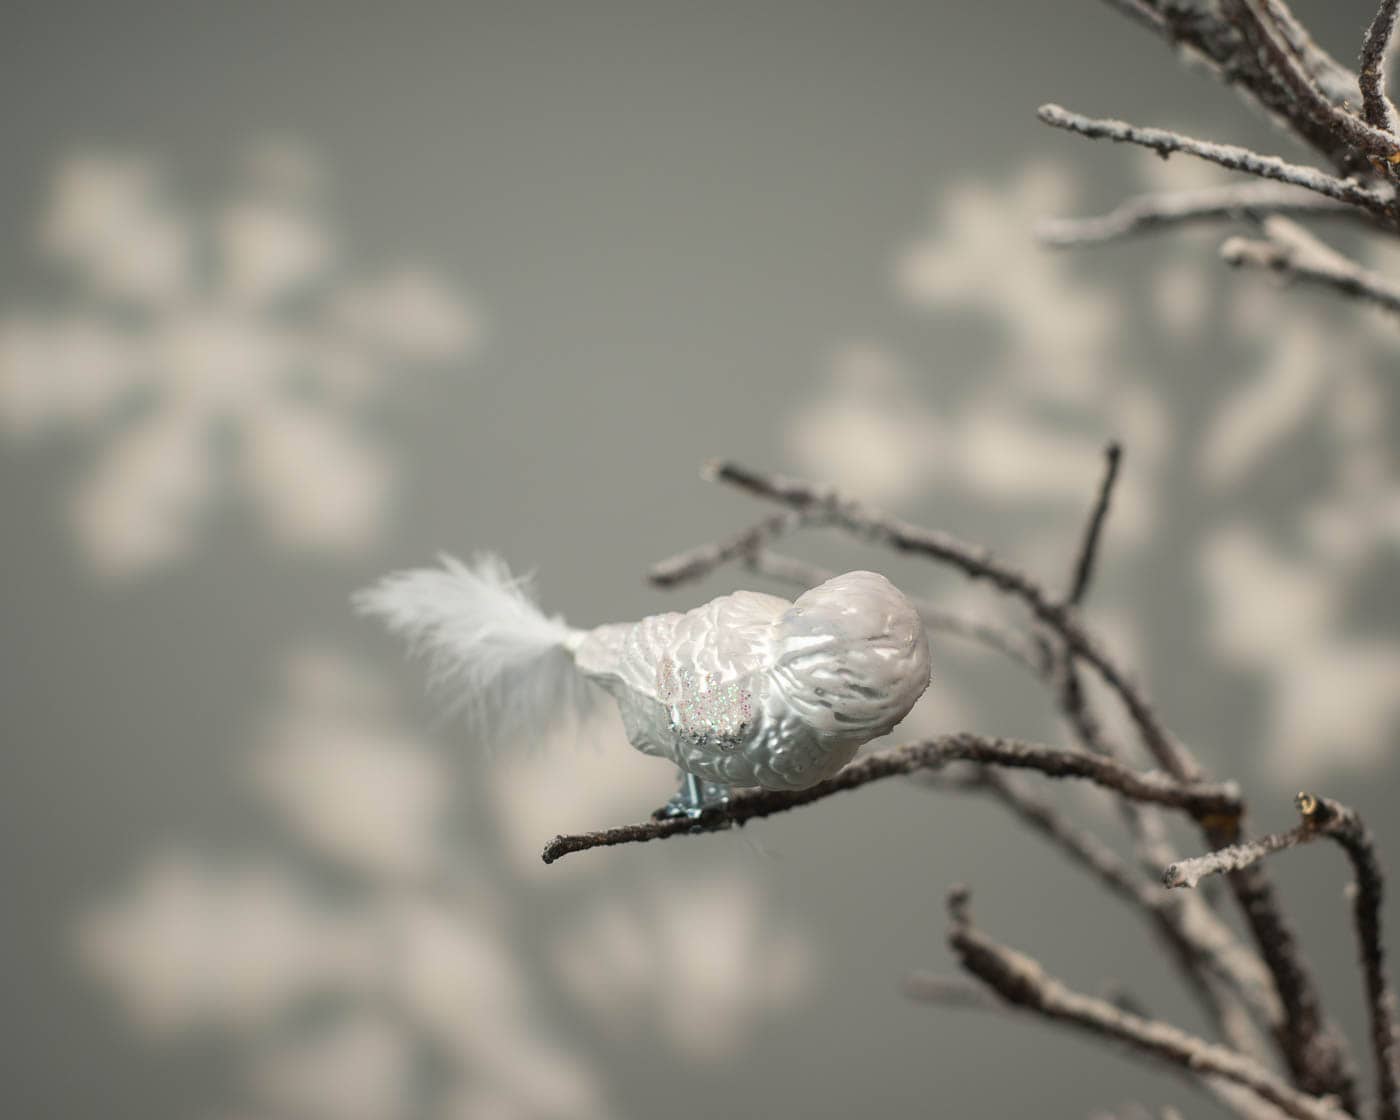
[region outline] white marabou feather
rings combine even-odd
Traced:
[[[583,635],[557,617],[547,617],[535,603],[527,580],[512,576],[504,561],[492,554],[478,554],[467,564],[444,554],[441,568],[395,572],[353,597],[359,612],[377,616],[429,661],[432,683],[447,699],[452,711],[464,716],[473,735],[489,746],[537,742],[561,723],[584,715],[601,693],[575,667],[573,652]]]

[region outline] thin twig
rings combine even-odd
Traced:
[[[877,780],[962,761],[1034,770],[1052,778],[1077,778],[1087,780],[1132,799],[1180,810],[1197,819],[1234,819],[1241,811],[1239,791],[1233,784],[1183,783],[1157,772],[1140,772],[1109,759],[1011,739],[987,737],[964,732],[939,737],[867,755],[826,781],[808,789],[789,791],[745,790],[734,794],[728,802],[695,818],[666,818],[585,834],[555,837],[543,850],[546,865],[567,854],[598,847],[655,840],[686,833],[722,831],[756,818],[786,811]]]
[[[1023,1010],[1003,1001],[982,985],[963,976],[934,973],[920,970],[909,974],[901,986],[905,995],[914,1000],[946,1006],[1005,1012]],[[1134,993],[1119,982],[1107,981],[1102,985],[1101,998],[1121,1010],[1144,1017],[1150,1014],[1145,1005]]]
[[[1112,893],[1153,915],[1163,911],[1161,892],[1152,890],[1150,882],[1138,874],[1120,857],[1089,831],[1073,824],[1042,798],[1025,790],[1009,776],[988,768],[982,775],[982,786],[1015,812],[1018,817],[1092,874]]]
[[[1046,219],[1036,226],[1035,235],[1042,244],[1054,247],[1076,247],[1100,244],[1138,234],[1193,223],[1259,217],[1271,213],[1287,213],[1329,217],[1342,216],[1370,222],[1370,218],[1356,207],[1291,186],[1266,182],[1248,182],[1196,190],[1145,194],[1127,200],[1105,215],[1078,219]]]
[[[1054,674],[1047,675],[1046,683],[1053,693],[1061,715],[1082,748],[1096,754],[1126,761],[1125,751],[1105,733],[1102,723],[1093,709],[1075,658],[1069,650],[1064,649],[1057,661]],[[1160,867],[1165,862],[1171,862],[1170,849],[1160,823],[1146,807],[1119,800],[1118,805],[1144,867]]]
[[[1288,42],[1276,21],[1274,11],[1262,0],[1227,0],[1226,8],[1253,47],[1268,63],[1296,100],[1300,112],[1330,129],[1340,142],[1349,145],[1370,158],[1390,162],[1400,157],[1400,140],[1333,102],[1325,95]]]
[[[1301,226],[1281,216],[1272,216],[1264,220],[1265,240],[1233,236],[1223,243],[1220,250],[1222,260],[1234,267],[1254,267],[1267,270],[1288,280],[1320,285],[1375,304],[1393,312],[1400,313],[1400,284],[1364,267],[1321,242]]]
[[[1353,902],[1354,923],[1365,985],[1377,1078],[1378,1109],[1381,1120],[1400,1120],[1400,1048],[1397,1044],[1394,992],[1386,969],[1381,924],[1384,879],[1371,835],[1359,813],[1333,800],[1305,794],[1298,799],[1298,808],[1306,822],[1341,845],[1351,862],[1355,879]]]
[[[1394,994],[1385,966],[1381,926],[1381,907],[1385,882],[1368,828],[1356,811],[1335,801],[1307,793],[1299,793],[1296,801],[1302,820],[1293,830],[1269,835],[1247,844],[1234,846],[1170,865],[1163,874],[1167,887],[1193,887],[1206,875],[1234,871],[1259,861],[1271,854],[1325,837],[1341,845],[1351,862],[1355,878],[1353,908],[1359,954],[1368,1001],[1368,1010],[1377,1075],[1379,1109],[1382,1120],[1400,1120],[1400,1044],[1397,1040]]]
[[[1266,1023],[1277,1024],[1279,1010],[1261,963],[1240,948],[1227,931],[1212,929],[1208,922],[1187,922],[1181,910],[1169,902],[1175,897],[1162,892],[1090,832],[1072,823],[1046,800],[1026,790],[1010,776],[990,767],[983,770],[981,784],[1022,820],[1105,886],[1110,892],[1137,908],[1147,917],[1211,1019],[1235,1049],[1252,1048],[1258,1038],[1235,999],[1217,993],[1209,978],[1223,982],[1230,993],[1242,997]]]
[[[1264,61],[1232,20],[1223,15],[1219,4],[1207,5],[1143,0],[1143,6],[1151,8],[1157,19],[1136,21],[1157,33],[1160,38],[1183,53],[1196,68],[1206,70],[1283,127],[1288,128],[1347,175],[1374,169],[1350,144],[1339,143],[1330,122],[1320,122],[1302,108],[1290,89],[1264,65]],[[1340,105],[1356,97],[1357,77],[1317,47],[1279,0],[1272,0],[1270,6],[1284,35],[1331,100]]]
[[[905,995],[914,1000],[947,1006],[976,1008],[980,1010],[995,1011],[1005,1009],[1005,1005],[983,987],[963,977],[942,975],[924,972],[916,972],[907,976],[902,986]]]
[[[983,986],[964,977],[919,971],[907,976],[901,988],[909,999],[942,1007],[1037,1017],[1034,1010],[1007,1002]],[[1219,1077],[1205,1076],[1196,1083],[1203,1087],[1225,1107],[1243,1120],[1278,1120],[1287,1115],[1236,1083]],[[1122,1011],[1147,1019],[1148,1013],[1130,993],[1120,990],[1112,995],[1105,993],[1106,1002]],[[1193,1080],[1197,1077],[1177,1067],[1177,1072]]]
[[[1159,34],[1166,33],[1166,24],[1164,18],[1148,0],[1104,0],[1107,4],[1141,25]]]
[[[1078,606],[1082,601],[1090,584],[1103,528],[1119,472],[1122,456],[1122,447],[1116,440],[1108,444],[1105,450],[1105,469],[1101,484],[1076,557],[1071,585],[1065,600],[1067,606]]]
[[[791,533],[802,527],[805,518],[801,513],[787,512],[773,515],[756,524],[729,537],[677,555],[654,565],[648,574],[649,581],[660,587],[669,587],[701,578],[716,568],[736,558],[750,556],[768,542]]]
[[[1269,855],[1316,839],[1316,834],[1303,823],[1285,832],[1272,833],[1241,844],[1232,845],[1195,857],[1171,863],[1163,872],[1162,881],[1167,888],[1194,888],[1206,876],[1241,870],[1263,859]]]
[[[1233,1050],[1209,1042],[1162,1021],[1130,1014],[1106,1001],[1073,990],[1047,973],[1037,961],[992,941],[973,926],[968,907],[967,889],[954,887],[947,898],[952,925],[948,941],[965,969],[1010,1003],[1032,1010],[1048,1019],[1069,1024],[1099,1036],[1119,1041],[1145,1054],[1170,1063],[1198,1076],[1216,1075],[1238,1083],[1298,1120],[1342,1120],[1346,1115],[1329,1100],[1312,1097],[1296,1089],[1259,1064]]]
[[[1324,95],[1335,104],[1344,106],[1356,98],[1358,90],[1357,76],[1341,64],[1321,47],[1282,0],[1265,0],[1265,8],[1272,17],[1285,40]]]
[[[1238,1000],[1254,1019],[1277,1037],[1283,1021],[1283,1009],[1269,972],[1260,958],[1239,943],[1231,929],[1214,914],[1207,900],[1194,894],[1171,896],[1147,886],[1146,894],[1159,903],[1166,898],[1178,898],[1177,907],[1148,903],[1153,920],[1163,927],[1162,934],[1174,951],[1176,960],[1225,1039],[1237,1049],[1254,1053],[1255,1037],[1234,1001]],[[1105,734],[1091,707],[1072,656],[1066,653],[1061,662],[1059,687],[1055,690],[1061,712],[1085,750],[1122,760],[1122,752]],[[1142,867],[1159,868],[1175,858],[1158,815],[1151,807],[1118,798],[1116,803],[1132,837]],[[1226,984],[1226,991],[1218,991],[1207,982],[1212,977]]]
[[[1370,125],[1394,135],[1397,129],[1395,111],[1385,91],[1385,67],[1386,57],[1392,45],[1400,4],[1397,0],[1382,0],[1378,10],[1364,37],[1360,60],[1359,82],[1365,118]],[[1393,166],[1399,157],[1392,157],[1387,161]]]
[[[1138,126],[1120,120],[1092,118],[1071,112],[1057,105],[1047,104],[1038,109],[1038,116],[1044,123],[1091,138],[1132,143],[1153,149],[1165,157],[1176,152],[1188,154],[1233,170],[1280,182],[1292,184],[1333,199],[1362,207],[1389,221],[1390,196],[1351,180],[1338,178],[1317,168],[1294,164],[1241,147],[1200,140],[1164,129]]]

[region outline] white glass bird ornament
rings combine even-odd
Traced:
[[[904,718],[930,683],[929,651],[921,617],[901,592],[880,574],[859,570],[836,576],[792,601],[747,590],[721,596],[691,611],[657,614],[636,622],[578,630],[540,612],[526,587],[496,557],[485,555],[468,564],[444,557],[441,568],[395,573],[355,597],[359,610],[379,617],[431,660],[433,675],[482,740],[501,741],[537,736],[606,692],[620,707],[626,735],[637,751],[671,760],[682,772],[682,788],[663,813],[694,816],[725,801],[732,786],[795,791],[815,785],[837,773],[864,743],[889,732]]]

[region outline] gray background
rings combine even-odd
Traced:
[[[389,641],[348,612],[348,593],[386,569],[486,545],[539,572],[546,603],[580,624],[633,617],[744,583],[728,571],[673,598],[643,585],[647,563],[745,522],[757,509],[696,480],[697,464],[716,454],[819,474],[794,456],[784,425],[824,388],[830,353],[852,340],[878,340],[908,362],[915,394],[937,403],[990,375],[1002,326],[955,309],[925,313],[897,295],[891,261],[926,229],[929,207],[959,182],[1008,183],[1028,161],[1050,157],[1077,173],[1076,210],[1099,210],[1142,183],[1134,157],[1042,129],[1032,111],[1042,100],[1149,123],[1192,125],[1217,139],[1275,143],[1232,97],[1100,4],[469,4],[452,5],[9,4],[0,60],[6,171],[0,182],[0,292],[8,306],[65,299],[34,243],[53,166],[72,148],[101,144],[160,156],[185,198],[215,194],[242,145],[271,133],[306,141],[328,167],[332,213],[354,264],[415,252],[470,294],[488,327],[478,353],[386,394],[369,419],[405,468],[378,545],[328,556],[277,550],[235,498],[218,505],[185,558],[115,587],[90,577],[61,508],[90,451],[82,435],[0,444],[5,573],[0,599],[5,757],[0,928],[6,1115],[155,1117],[278,1116],[245,1082],[250,1038],[210,1028],[153,1040],[132,1029],[101,980],[79,965],[74,932],[93,908],[122,891],[153,846],[172,843],[227,857],[262,851],[335,890],[347,888],[274,830],[243,779],[244,756],[278,684],[277,657],[310,641],[347,651],[402,685],[409,729],[430,733],[434,708]],[[1083,988],[1116,977],[1161,1013],[1197,1023],[1143,928],[992,808],[889,785],[727,835],[611,853],[601,880],[569,860],[549,871],[563,887],[499,875],[544,1024],[595,1072],[616,1115],[1080,1115],[1133,1098],[1210,1109],[1173,1079],[1036,1024],[911,1005],[897,991],[906,970],[948,967],[940,897],[951,881],[974,882],[984,926]],[[1203,494],[1191,466],[1197,438],[1244,362],[1222,326],[1182,339],[1150,326],[1147,278],[1168,252],[1194,263],[1211,301],[1258,279],[1218,275],[1209,240],[1182,249],[1151,241],[1065,261],[1080,285],[1124,293],[1132,308],[1114,357],[1165,399],[1179,437],[1159,462],[1160,520],[1150,541],[1106,549],[1102,601],[1137,624],[1143,667],[1173,723],[1212,767],[1254,790],[1259,826],[1288,824],[1289,779],[1269,772],[1262,681],[1212,660],[1196,558],[1201,534],[1245,510],[1283,528],[1329,468],[1327,445],[1303,434],[1232,505]],[[653,1037],[610,1038],[551,983],[544,946],[594,894],[657,876],[679,883],[731,865],[756,883],[766,906],[811,936],[817,961],[799,999],[754,1021],[734,1056],[706,1066]],[[1363,1024],[1337,853],[1307,849],[1275,865],[1335,1011],[1359,1042]],[[1073,506],[1006,508],[933,481],[900,512],[1005,548],[1057,578],[1079,527]],[[947,652],[945,680],[980,730],[1052,736],[1037,693],[1003,666]],[[492,760],[438,732],[464,822],[453,855],[469,866],[493,859],[499,840],[483,824]],[[1324,776],[1325,790],[1365,810],[1396,858],[1394,751]],[[1379,641],[1396,638],[1394,543],[1381,545],[1356,578],[1348,617]],[[802,550],[833,564],[877,564],[920,593],[959,595],[952,578],[815,537]],[[1370,12],[1364,5],[1299,5],[1327,44],[1349,60]],[[1335,317],[1324,295],[1278,295],[1267,315]],[[1115,425],[1087,408],[1078,431],[1094,447]],[[442,1115],[425,1090],[408,1114]]]

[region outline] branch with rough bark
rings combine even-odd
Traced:
[[[659,587],[671,587],[702,578],[712,570],[736,559],[751,559],[765,549],[766,545],[801,528],[807,519],[801,512],[775,514],[727,538],[708,544],[658,563],[652,567],[648,578]]]
[[[943,792],[988,794],[1104,888],[1145,916],[1204,1011],[1215,1039],[1197,1037],[1133,1008],[1071,990],[1029,958],[996,943],[974,928],[962,892],[950,896],[952,950],[981,987],[921,976],[909,985],[918,998],[963,1006],[1010,1007],[1108,1039],[1173,1068],[1246,1120],[1340,1120],[1361,1115],[1347,1048],[1325,1017],[1316,984],[1264,866],[1267,855],[1325,836],[1342,845],[1355,871],[1354,918],[1370,1014],[1380,1120],[1400,1120],[1393,993],[1385,969],[1380,923],[1381,872],[1369,834],[1355,812],[1321,798],[1306,799],[1298,828],[1251,841],[1243,834],[1244,805],[1234,785],[1211,783],[1193,753],[1173,735],[1146,692],[1082,618],[1121,465],[1120,452],[1112,445],[1062,593],[978,544],[900,520],[819,486],[718,461],[705,474],[781,508],[749,527],[661,562],[650,575],[659,586],[677,586],[731,563],[791,585],[811,587],[830,573],[772,548],[799,528],[833,528],[866,544],[928,559],[987,585],[1029,613],[1025,629],[954,614],[929,601],[916,603],[930,630],[975,643],[1025,667],[1044,684],[1076,745],[1073,750],[967,734],[948,735],[869,755],[813,790],[740,792],[694,819],[659,819],[553,840],[543,853],[546,862],[590,848],[725,830],[891,776],[916,775]],[[1327,247],[1301,223],[1344,216],[1377,236],[1400,233],[1400,136],[1382,76],[1400,4],[1384,0],[1365,36],[1359,77],[1328,55],[1282,0],[1108,0],[1109,4],[1204,66],[1314,150],[1325,166],[1310,166],[1244,147],[1043,105],[1043,122],[1082,135],[1205,160],[1259,181],[1133,198],[1103,217],[1045,223],[1040,239],[1059,246],[1098,244],[1153,230],[1220,221],[1249,222],[1253,232],[1224,242],[1223,259],[1400,312],[1400,285]],[[1130,836],[1135,861],[1006,772],[1013,768],[1093,782],[1114,794]],[[1194,885],[1207,874],[1224,873],[1253,943],[1241,942],[1198,893],[1163,890],[1143,868],[1168,865],[1168,886]],[[1145,772],[1110,735],[1083,678],[1092,673],[1127,713],[1139,746],[1159,769]],[[1176,859],[1165,836],[1163,809],[1191,817],[1213,851],[1194,860]],[[1272,1039],[1282,1071],[1273,1069],[1260,1032]]]
[[[1157,772],[1139,772],[1107,758],[1012,739],[987,737],[963,732],[874,753],[849,765],[834,777],[809,789],[788,791],[746,790],[733,794],[725,805],[704,812],[699,818],[665,818],[592,833],[556,837],[543,851],[543,861],[550,864],[564,855],[593,848],[661,839],[681,834],[722,831],[756,818],[770,816],[885,778],[943,767],[954,760],[1037,771],[1050,778],[1077,778],[1090,781],[1131,800],[1168,807],[1198,819],[1234,819],[1241,811],[1239,792],[1232,784],[1184,783]]]
[[[1389,52],[1394,36],[1400,3],[1395,0],[1383,0],[1373,21],[1368,28],[1363,42],[1359,83],[1366,122],[1375,128],[1392,134],[1396,132],[1395,110],[1385,92],[1385,57]]]
[[[1075,559],[1071,584],[1064,601],[1066,605],[1072,607],[1080,605],[1090,585],[1104,527],[1119,474],[1122,458],[1122,446],[1114,440],[1105,449],[1105,471]]]
[[[680,554],[653,569],[653,581],[669,586],[697,579],[732,561],[784,582],[809,587],[828,578],[825,570],[770,550],[771,542],[801,527],[830,527],[868,543],[933,560],[988,584],[1028,610],[1033,624],[1026,632],[952,614],[929,602],[917,604],[931,626],[1000,652],[1041,678],[1079,746],[1072,750],[963,733],[947,735],[868,755],[818,787],[799,791],[745,790],[697,817],[656,819],[590,833],[556,837],[544,850],[545,863],[588,849],[725,830],[888,777],[922,774],[943,791],[990,793],[1068,858],[1147,917],[1222,1041],[1205,1043],[1251,1072],[1265,1067],[1259,1032],[1271,1037],[1293,1083],[1281,1097],[1272,1082],[1255,1085],[1242,1105],[1243,1081],[1212,1072],[1210,1089],[1242,1115],[1341,1115],[1358,1110],[1354,1078],[1345,1049],[1324,1016],[1315,983],[1264,869],[1257,859],[1236,858],[1227,880],[1254,941],[1252,952],[1192,893],[1165,892],[1109,846],[1005,774],[1010,768],[1090,781],[1114,793],[1132,833],[1140,865],[1155,859],[1176,864],[1155,813],[1163,808],[1187,815],[1214,847],[1240,846],[1244,805],[1234,785],[1208,783],[1193,755],[1167,731],[1150,699],[1080,618],[1079,606],[1091,585],[1121,464],[1121,450],[1111,444],[1062,595],[983,547],[907,523],[848,499],[833,490],[724,463],[710,463],[706,475],[783,507],[751,528]],[[1079,677],[1079,666],[1096,673],[1127,710],[1144,750],[1162,769],[1141,771],[1109,737]],[[972,764],[972,773],[949,773],[950,764]],[[1381,1040],[1393,1050],[1394,1030]]]
[[[918,971],[907,976],[902,986],[903,993],[912,1000],[944,1008],[976,1010],[987,1013],[1003,1013],[1029,1019],[1040,1018],[1037,1012],[1025,1006],[1009,1003],[977,981],[963,976]],[[1213,1097],[1229,1112],[1242,1120],[1282,1120],[1287,1114],[1237,1083],[1221,1077],[1185,1070],[1174,1064],[1172,1070]],[[1110,985],[1102,994],[1104,1001],[1121,1011],[1145,1019],[1150,1017],[1148,1012],[1132,994],[1118,985]],[[1181,1115],[1164,1109],[1161,1116]]]
[[[1238,871],[1282,851],[1326,837],[1341,846],[1352,864],[1355,880],[1352,895],[1354,923],[1366,992],[1376,1073],[1379,1116],[1384,1120],[1400,1120],[1400,1037],[1395,1020],[1395,995],[1386,967],[1381,928],[1381,909],[1385,880],[1370,832],[1357,812],[1335,801],[1309,793],[1300,793],[1295,801],[1302,820],[1295,828],[1169,865],[1162,876],[1166,887],[1195,887],[1205,876]]]
[[[1131,1013],[1108,1001],[1077,992],[1049,974],[1034,959],[994,942],[973,925],[969,908],[969,894],[965,888],[955,887],[947,896],[950,919],[949,945],[965,970],[1008,1003],[1048,1019],[1124,1045],[1145,1056],[1169,1064],[1197,1078],[1218,1077],[1238,1085],[1288,1116],[1304,1120],[1343,1120],[1347,1115],[1333,1100],[1300,1091],[1262,1065],[1229,1048],[1209,1042],[1162,1021]]]
[[[1400,232],[1400,138],[1395,110],[1385,91],[1385,60],[1393,45],[1400,1],[1383,0],[1361,43],[1359,76],[1335,62],[1282,0],[1223,0],[1189,5],[1170,0],[1110,0],[1110,5],[1180,49],[1309,146],[1335,169],[1331,172],[1239,146],[1216,143],[1172,131],[1071,113],[1055,105],[1042,106],[1038,114],[1045,123],[1089,137],[1146,146],[1165,157],[1179,152],[1272,182],[1152,195],[1129,201],[1102,218],[1048,221],[1039,230],[1043,242],[1063,246],[1098,244],[1153,229],[1210,221],[1248,219],[1273,227],[1287,220],[1352,214],[1387,236]],[[1222,250],[1228,264],[1261,268],[1356,299],[1400,311],[1400,285],[1341,256],[1295,225],[1293,231],[1261,240],[1231,238]]]
[[[939,789],[990,791],[1012,812],[1107,886],[1112,893],[1139,907],[1154,926],[1207,1015],[1233,1044],[1247,1050],[1257,1047],[1254,1023],[1275,1031],[1280,1019],[1279,1003],[1264,965],[1245,949],[1197,897],[1164,895],[1146,876],[1136,872],[1088,830],[1078,826],[995,769],[982,766],[975,774],[954,779],[940,771],[927,777]],[[1044,635],[1023,636],[1019,632],[954,615],[926,601],[913,600],[931,630],[966,639],[1005,655],[1044,682],[1080,746],[1091,753],[1123,761],[1123,751],[1109,741],[1091,710],[1071,656],[1051,653],[1052,640]],[[1105,448],[1105,470],[1073,564],[1069,598],[1083,598],[1090,584],[1122,460],[1122,448],[1115,441]],[[1160,823],[1145,805],[1121,798],[1117,803],[1134,837],[1140,863],[1159,867],[1170,859]],[[829,579],[833,572],[762,549],[739,558],[748,569],[805,589]],[[684,570],[697,577],[712,569],[696,567],[691,557],[718,558],[718,552],[710,545],[653,568],[653,579],[658,571]]]
[[[1200,781],[1203,772],[1192,754],[1170,734],[1144,690],[1084,625],[1076,609],[1065,604],[1037,579],[987,550],[947,534],[915,526],[846,498],[835,491],[791,478],[759,473],[731,463],[709,463],[704,475],[781,505],[809,525],[833,527],[866,542],[949,565],[971,579],[983,581],[1029,610],[1041,629],[1063,646],[1061,663],[1070,667],[1077,659],[1093,670],[1124,705],[1143,746],[1172,780],[1188,786]],[[1322,1013],[1320,996],[1292,928],[1263,869],[1254,866],[1230,877],[1229,883],[1274,986],[1282,1014],[1260,1021],[1273,1037],[1289,1069],[1308,1091],[1335,1093],[1348,1108],[1355,1104],[1354,1076],[1340,1042]],[[1069,684],[1061,691],[1060,704],[1085,747],[1103,757],[1119,753],[1101,738],[1100,723]],[[1239,839],[1241,816],[1230,814],[1196,817],[1207,842],[1219,847]],[[656,826],[627,826],[583,846],[656,838]],[[687,556],[716,556],[714,546],[703,546]]]
[[[1288,10],[1281,0],[1226,0],[1221,7],[1236,23],[1248,44],[1294,101],[1298,115],[1316,122],[1326,129],[1341,143],[1351,147],[1373,161],[1395,162],[1400,156],[1400,143],[1395,136],[1329,99],[1322,91],[1297,51],[1284,35],[1279,15]]]
[[[1400,284],[1366,268],[1321,242],[1302,226],[1282,216],[1274,215],[1263,221],[1264,238],[1231,237],[1220,248],[1221,258],[1230,266],[1258,268],[1274,274],[1286,282],[1296,282],[1323,286],[1394,312],[1400,312]]]
[[[1296,164],[1243,147],[1198,139],[1162,128],[1141,126],[1109,118],[1093,118],[1069,111],[1054,103],[1040,106],[1037,114],[1043,123],[1092,139],[1103,139],[1145,147],[1165,157],[1175,153],[1183,153],[1234,171],[1298,187],[1337,201],[1363,208],[1387,217],[1391,199],[1389,192],[1369,188],[1351,179],[1343,179],[1312,167]]]
[[[1040,244],[1064,248],[1097,245],[1142,234],[1196,224],[1262,219],[1270,215],[1358,219],[1374,229],[1374,224],[1365,213],[1350,205],[1290,185],[1250,182],[1225,186],[1146,194],[1130,199],[1103,216],[1074,219],[1046,219],[1037,224],[1035,231]]]
[[[1046,123],[1089,136],[1144,145],[1165,156],[1180,152],[1309,192],[1364,216],[1387,235],[1400,231],[1400,208],[1395,191],[1400,152],[1395,115],[1384,91],[1384,62],[1394,40],[1398,5],[1382,0],[1362,45],[1359,79],[1322,50],[1283,0],[1216,0],[1188,5],[1172,0],[1108,0],[1111,5],[1186,54],[1294,134],[1333,167],[1335,174],[1243,148],[1111,120],[1092,120],[1049,105],[1040,111]],[[1273,891],[1254,863],[1230,873],[1228,880],[1274,977],[1286,1010],[1278,1041],[1293,1075],[1304,1088],[1337,1093],[1345,1108],[1356,1110],[1354,1080],[1343,1050],[1324,1021],[1315,989]],[[1313,216],[1296,204],[1257,199],[1243,211],[1264,226],[1266,239],[1236,238],[1226,242],[1223,256],[1235,266],[1266,268],[1278,275],[1396,311],[1400,286],[1329,249],[1291,219]],[[1064,244],[1102,241],[1154,226],[1225,216],[1229,202],[1219,199],[1159,197],[1097,223],[1051,229]],[[1213,847],[1227,847],[1240,838],[1205,832]]]
[[[965,792],[985,790],[1028,826],[1117,897],[1136,909],[1146,918],[1209,1019],[1234,1048],[1251,1052],[1257,1049],[1257,1034],[1249,1019],[1268,1024],[1276,1023],[1280,1012],[1266,971],[1253,955],[1244,950],[1224,926],[1213,920],[1208,910],[1186,911],[1172,904],[1174,899],[1090,831],[1054,808],[1050,802],[1024,788],[1010,776],[988,766],[963,786]]]

